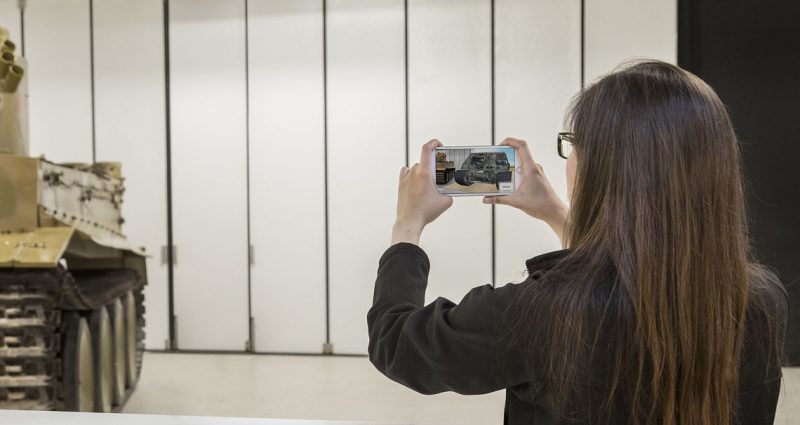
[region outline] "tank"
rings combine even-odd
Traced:
[[[135,388],[141,369],[144,344],[144,287],[147,281],[144,249],[130,244],[123,234],[121,208],[125,191],[119,163],[57,164],[40,157],[28,157],[25,81],[25,63],[17,54],[5,30],[0,29],[2,60],[0,64],[0,409],[70,410],[107,412],[120,410]]]
[[[455,173],[455,169],[454,162],[447,160],[447,154],[444,152],[436,152],[436,184],[439,185],[446,184],[453,178]]]
[[[460,169],[455,170],[455,182],[461,185],[469,186],[478,181],[493,184],[499,189],[500,183],[512,181],[512,173],[510,170],[509,162],[506,154],[502,152],[479,152],[475,153],[470,153],[462,164]]]

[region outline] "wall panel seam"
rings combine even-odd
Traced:
[[[90,59],[90,93],[91,128],[92,156],[92,163],[97,162],[96,151],[96,133],[95,92],[95,60],[94,25],[94,0],[89,0],[89,37]]]
[[[404,104],[405,118],[405,164],[407,168],[410,165],[409,142],[409,81],[409,55],[408,42],[409,38],[408,23],[408,0],[404,0],[404,89],[405,93],[404,98],[405,106]]]
[[[491,82],[490,86],[491,96],[491,137],[490,144],[495,146],[496,140],[496,108],[495,91],[496,87],[495,66],[495,0],[490,0],[490,47],[491,51],[490,60],[490,76]],[[491,272],[492,286],[496,288],[497,280],[497,271],[496,262],[497,258],[496,217],[496,207],[493,203],[491,206],[491,238],[492,242],[491,259]]]
[[[252,297],[252,270],[254,262],[252,249],[251,220],[251,206],[250,155],[250,90],[249,57],[250,52],[249,45],[249,0],[244,0],[244,26],[245,32],[244,36],[245,50],[245,142],[246,163],[245,165],[246,179],[246,208],[247,244],[248,259],[247,260],[247,276],[248,340],[246,344],[246,350],[250,352],[255,351],[255,336],[253,330]]]
[[[172,178],[171,134],[170,58],[169,15],[169,0],[164,0],[162,13],[164,46],[164,67],[165,89],[165,140],[166,156],[165,160],[166,168],[167,241],[168,310],[169,350],[177,350],[177,333],[175,317],[174,286],[174,255],[173,248],[174,244],[173,231]]]
[[[24,15],[25,7],[25,3],[19,1],[18,6],[20,13],[20,30],[21,52],[22,56],[25,57],[25,20]]]
[[[329,175],[328,164],[329,160],[328,145],[328,98],[327,53],[328,46],[327,39],[327,0],[322,0],[322,10],[323,64],[323,132],[324,154],[324,191],[325,225],[325,322],[326,334],[325,347],[329,346],[331,342],[330,335],[330,242],[329,219]]]
[[[582,90],[585,86],[585,0],[580,0],[580,86]]]

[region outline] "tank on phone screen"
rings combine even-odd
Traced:
[[[454,176],[455,172],[455,167],[453,161],[448,161],[446,152],[436,152],[436,184],[439,185],[448,183]]]
[[[455,181],[459,184],[465,186],[471,186],[475,181],[493,184],[499,189],[500,183],[512,181],[512,174],[507,156],[504,152],[476,152],[469,155],[462,164],[460,169],[455,170]]]

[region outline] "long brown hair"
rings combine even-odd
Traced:
[[[593,422],[608,420],[664,425],[729,425],[734,418],[746,316],[752,280],[764,274],[757,264],[751,264],[740,162],[740,148],[725,106],[709,86],[687,71],[661,61],[640,62],[605,76],[576,97],[568,114],[578,165],[565,236],[570,252],[540,285],[532,285],[520,323],[540,329],[527,346],[532,359],[544,372],[542,393],[563,418]],[[606,396],[592,402],[583,396],[600,386],[606,389]]]

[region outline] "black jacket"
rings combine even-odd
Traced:
[[[370,361],[387,377],[423,394],[432,394],[448,391],[464,394],[482,394],[506,389],[505,424],[515,425],[528,424],[544,425],[563,423],[562,419],[548,410],[541,401],[539,392],[542,382],[535,382],[520,350],[499,345],[500,335],[509,333],[500,319],[525,286],[538,279],[569,251],[557,251],[538,256],[527,261],[529,277],[525,282],[493,288],[490,284],[474,288],[457,304],[440,297],[425,307],[424,302],[430,261],[424,251],[416,245],[401,242],[389,248],[380,259],[373,304],[368,314]],[[746,326],[746,345],[742,361],[739,408],[736,422],[744,425],[772,423],[779,393],[781,374],[780,367],[771,367],[768,373],[754,373],[766,370],[759,365],[769,365],[766,353],[754,346],[767,344],[757,331],[748,331]],[[780,325],[784,327],[788,316],[788,299],[779,281],[774,290],[775,310]]]

